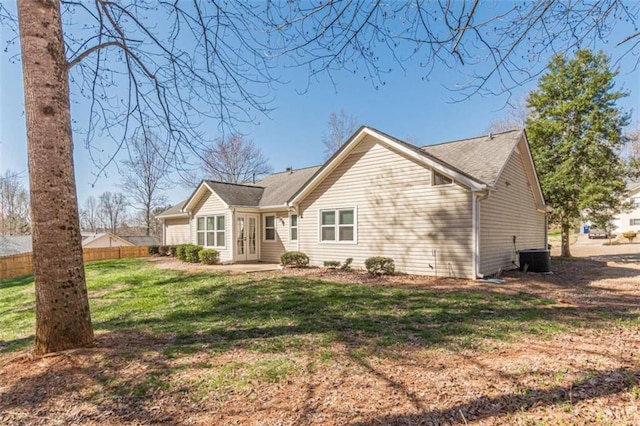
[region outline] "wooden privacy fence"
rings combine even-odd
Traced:
[[[94,248],[87,248],[83,249],[83,259],[85,263],[102,260],[147,257],[149,256],[147,246],[133,246],[131,247],[116,247]],[[0,280],[33,273],[32,252],[4,257],[0,257]]]

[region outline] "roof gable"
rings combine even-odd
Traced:
[[[390,136],[371,127],[361,126],[351,137],[309,180],[305,185],[292,196],[289,202],[294,204],[299,202],[324,180],[338,165],[344,161],[357,145],[370,136],[374,138],[381,143],[426,167],[448,175],[458,182],[465,186],[475,190],[483,189],[485,185],[465,172],[449,164],[419,148]]]
[[[120,241],[124,245],[132,246],[134,244],[110,232],[104,232],[102,233],[96,233],[82,240],[82,246],[84,247],[97,241],[103,238],[107,238]]]

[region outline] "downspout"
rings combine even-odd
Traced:
[[[473,233],[474,237],[473,246],[474,253],[473,258],[473,268],[475,276],[475,279],[480,279],[484,278],[484,275],[480,273],[480,228],[481,220],[480,201],[486,200],[491,193],[487,190],[484,194],[479,196],[477,192],[473,192],[473,204],[472,208],[473,222]]]

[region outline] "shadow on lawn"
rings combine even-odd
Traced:
[[[584,373],[581,379],[568,386],[561,386],[539,389],[527,389],[520,393],[512,393],[492,397],[482,396],[469,402],[438,410],[427,410],[419,403],[414,403],[415,408],[421,412],[414,414],[385,416],[364,422],[350,423],[359,426],[384,424],[389,425],[424,424],[465,424],[469,421],[479,421],[495,416],[516,413],[538,407],[568,404],[573,405],[582,401],[613,395],[630,390],[640,382],[640,370],[618,368],[618,369]]]
[[[587,324],[591,327],[603,325],[612,319],[633,320],[639,316],[634,310],[612,311],[606,306],[577,307],[556,304],[552,301],[523,293],[512,295],[483,292],[441,292],[423,289],[365,285],[349,285],[284,276],[278,276],[261,281],[244,281],[194,288],[187,304],[143,318],[134,313],[96,323],[96,328],[110,330],[136,329],[176,334],[176,346],[206,343],[213,349],[224,350],[230,347],[259,348],[284,352],[297,336],[312,337],[308,343],[317,345],[319,341],[339,341],[356,348],[379,349],[396,344],[429,347],[475,347],[485,339],[507,340],[518,334],[541,335],[563,330],[575,323]],[[265,339],[284,339],[280,344],[270,345]]]
[[[29,419],[29,423],[40,420],[47,424],[54,420],[61,424],[83,424],[87,422],[129,424],[180,424],[185,415],[175,408],[177,400],[160,410],[156,402],[151,404],[167,387],[161,378],[177,369],[167,364],[167,358],[160,353],[167,343],[160,338],[131,333],[106,333],[98,336],[93,344],[89,347],[36,358],[37,362],[32,365],[28,359],[12,361],[18,366],[4,380],[8,385],[0,394],[0,419],[18,424],[24,424],[25,419]],[[63,401],[61,406],[45,408],[50,400]],[[79,397],[83,403],[81,408],[76,407]],[[129,371],[138,364],[138,370]]]

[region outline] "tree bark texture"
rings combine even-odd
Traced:
[[[561,257],[571,257],[570,246],[570,236],[571,226],[566,223],[562,223],[561,228]]]
[[[65,55],[59,2],[55,0],[18,0],[18,16],[23,67],[32,217],[33,259],[36,294],[36,323],[35,352],[41,354],[84,346],[93,340],[93,335],[84,270],[75,183],[67,64]]]

